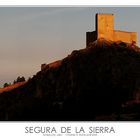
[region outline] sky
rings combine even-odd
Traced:
[[[5,82],[12,82],[19,76],[23,76],[27,79],[31,77],[37,73],[40,69],[41,64],[46,63],[50,63],[57,60],[62,59],[68,55],[74,50],[78,50],[86,47],[86,31],[95,31],[95,13],[113,13],[114,15],[115,28],[113,28],[117,30],[132,31],[137,32],[139,38],[140,30],[139,26],[140,24],[140,17],[139,19],[140,7],[0,7],[0,68],[0,87],[2,87]],[[138,44],[140,44],[140,40],[138,38]]]

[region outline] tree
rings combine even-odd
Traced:
[[[8,87],[9,85],[10,84],[6,83],[2,86],[4,87]]]
[[[31,77],[29,77],[28,80],[29,82],[31,79]]]
[[[14,80],[13,83],[14,85],[16,82],[16,80]]]
[[[25,80],[26,79],[22,76],[20,80],[22,81],[20,82],[24,82]]]
[[[18,76],[16,80],[13,81],[13,84],[15,84],[19,82],[23,82],[26,81],[23,75],[22,77]]]
[[[16,82],[16,83],[19,82],[24,82],[25,80],[26,79],[22,76],[23,77],[18,76]]]

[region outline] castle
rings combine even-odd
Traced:
[[[86,32],[86,47],[88,47],[90,43],[98,39],[103,38],[107,40],[116,41],[122,41],[128,43],[133,43],[135,45],[137,42],[137,33],[135,32],[131,32],[116,30],[114,30],[114,15],[112,14],[103,14],[99,13],[97,14],[96,15],[96,31],[90,32]]]
[[[96,14],[96,31],[91,32],[87,32],[86,35],[86,47],[90,46],[90,43],[97,40],[97,39],[101,39],[102,38],[107,40],[116,41],[122,41],[128,43],[130,43],[134,45],[137,43],[137,33],[135,32],[129,32],[117,30],[114,30],[114,15],[112,14],[98,14],[100,13]],[[55,68],[61,65],[61,60],[59,60],[49,64],[45,64],[45,63],[41,65],[41,70],[44,70],[50,68],[54,68],[55,66]]]

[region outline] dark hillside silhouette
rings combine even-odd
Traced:
[[[127,44],[123,42],[113,42],[102,39],[100,39],[90,44],[88,48],[77,51],[73,51],[69,56],[65,58],[55,67],[48,67],[44,68],[39,72],[25,84],[8,92],[4,92],[0,94],[0,120],[25,120],[29,121],[38,120],[50,121],[57,120],[62,121],[87,120],[140,120],[140,106],[139,102],[140,86],[140,53],[139,48],[131,44]]]

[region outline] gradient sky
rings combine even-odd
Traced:
[[[140,8],[136,7],[131,8],[125,7],[103,7],[105,8],[99,7],[62,7],[31,7],[0,7],[0,66],[1,64],[0,73],[0,84],[1,88],[5,82],[11,82],[19,76],[25,76],[27,80],[28,77],[36,74],[40,69],[40,65],[43,63],[49,63],[54,61],[65,57],[73,51],[73,50],[78,49],[85,48],[86,44],[86,31],[91,31],[95,30],[95,13],[113,13],[115,17],[115,29],[121,30],[132,31],[136,31],[139,37],[140,31],[139,27],[140,23],[139,12],[140,14]],[[138,39],[138,45],[140,42]]]

